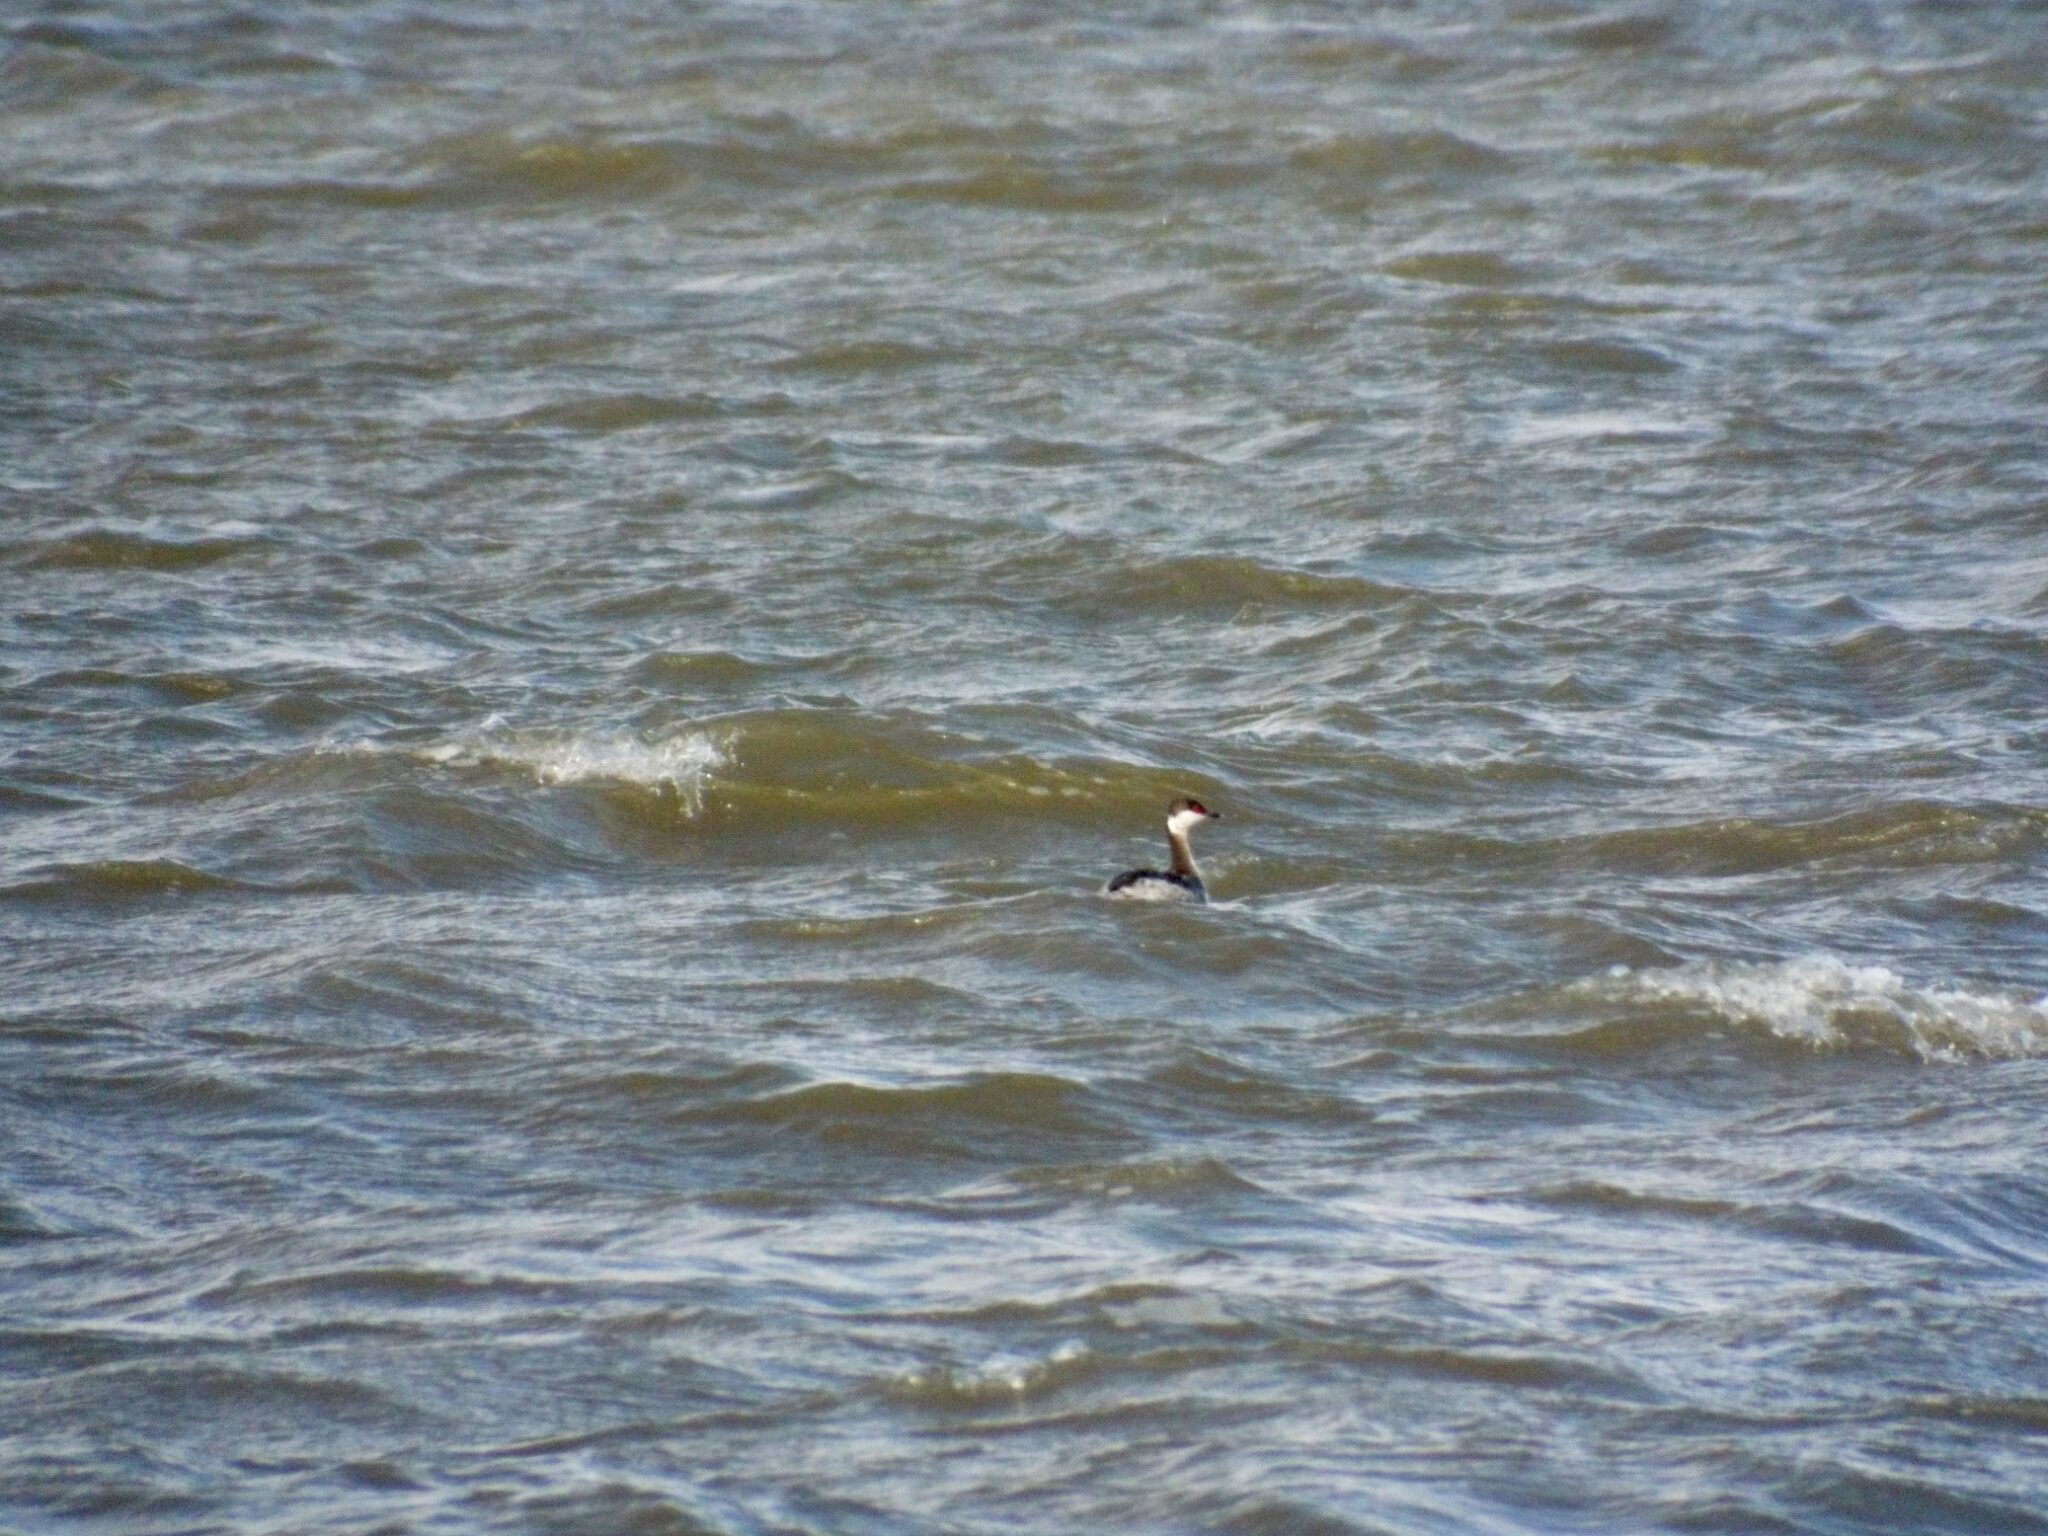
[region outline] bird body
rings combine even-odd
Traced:
[[[1128,870],[1114,877],[1105,885],[1105,894],[1125,899],[1206,903],[1206,885],[1193,858],[1188,839],[1191,829],[1203,821],[1222,819],[1191,798],[1181,797],[1171,802],[1166,822],[1171,858],[1169,868],[1164,871],[1148,868]]]

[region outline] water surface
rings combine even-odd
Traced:
[[[2026,5],[667,3],[78,3],[19,8],[0,36],[0,1522],[28,1532],[2048,1532],[2048,1134],[2048,442],[2048,26]],[[1108,903],[1103,878],[1158,857],[1174,794],[1206,800],[1207,909]]]

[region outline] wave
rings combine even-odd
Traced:
[[[916,840],[955,849],[985,844],[994,823],[1126,833],[1151,826],[1176,791],[1219,796],[1209,778],[1094,758],[1054,761],[917,719],[845,709],[790,708],[649,727],[511,724],[494,717],[462,729],[330,739],[275,755],[202,764],[200,772],[137,803],[186,817],[178,841],[153,858],[24,866],[0,884],[0,899],[117,901],[202,893],[269,896],[528,880],[652,860],[666,864],[690,847],[751,860],[814,852],[819,835]],[[271,824],[289,819],[292,837],[221,842],[235,805]],[[987,901],[1017,894],[1003,882],[978,884],[956,863],[953,894]],[[744,661],[712,656],[708,668],[748,667]],[[42,807],[18,797],[0,810]]]
[[[1639,1190],[1600,1180],[1576,1180],[1532,1192],[1527,1198],[1551,1209],[1614,1217],[1638,1226],[1651,1221],[1680,1226],[1692,1223],[1741,1229],[1762,1237],[1801,1243],[1836,1245],[1875,1253],[1940,1254],[1947,1251],[1941,1243],[1895,1222],[1844,1212],[1807,1199],[1755,1202],[1701,1195],[1678,1195]]]
[[[1515,167],[1514,153],[1440,129],[1416,131],[1368,132],[1343,131],[1324,136],[1291,151],[1286,167],[1316,201],[1336,212],[1351,213],[1386,204],[1391,198],[1422,195],[1442,196],[1444,187],[1505,174]]]
[[[885,1082],[826,1079],[746,1097],[671,1109],[671,1123],[715,1136],[724,1146],[746,1137],[809,1164],[815,1154],[793,1149],[813,1146],[834,1159],[911,1160],[960,1168],[1022,1162],[1051,1144],[1105,1155],[1129,1147],[1136,1138],[1110,1107],[1079,1082],[1043,1073],[1017,1070],[974,1074],[950,1079]],[[913,1200],[910,1207],[955,1216],[961,1208],[952,1201]]]
[[[959,361],[963,354],[948,348],[890,339],[865,339],[857,340],[836,340],[804,348],[774,365],[778,372],[821,375],[890,374],[912,371]]]
[[[96,47],[104,28],[100,23],[40,20],[6,28],[6,49],[0,56],[0,87],[12,111],[76,112],[80,103],[95,96],[145,98],[165,88],[164,78],[143,68],[137,60],[147,56],[147,49],[133,49],[128,61],[108,57]]]
[[[568,1282],[516,1274],[484,1273],[431,1264],[342,1264],[276,1277],[253,1278],[240,1274],[192,1293],[191,1303],[202,1308],[274,1307],[284,1302],[311,1302],[329,1309],[355,1306],[383,1314],[418,1307],[471,1305],[480,1302],[556,1301],[573,1288]]]
[[[2048,1051],[2048,996],[2033,999],[2011,992],[1916,985],[1884,965],[1855,965],[1831,956],[1815,955],[1777,962],[1698,961],[1674,967],[1637,970],[1623,965],[1567,989],[1573,1002],[1666,1018],[1698,1018],[1766,1031],[1770,1036],[1822,1050],[1879,1050],[1935,1061],[2026,1058]]]
[[[482,203],[600,202],[651,194],[673,185],[688,172],[671,145],[594,131],[546,133],[488,129],[458,132],[430,142],[414,152],[396,177],[366,184],[327,184],[326,193],[339,201],[361,200],[372,206],[463,206]]]
[[[1437,599],[1424,591],[1353,575],[1273,565],[1243,556],[1201,555],[1121,563],[1106,571],[1091,572],[1086,588],[1073,594],[1073,604],[1098,612],[1105,593],[1113,594],[1118,606],[1136,613],[1164,612],[1180,617],[1200,613],[1233,614],[1247,605],[1303,612],[1329,611],[1411,617],[1435,605]]]
[[[1107,826],[1147,825],[1174,792],[1218,794],[1219,786],[1202,774],[1169,774],[1148,767],[1089,758],[1062,762],[995,747],[985,738],[938,730],[918,720],[826,709],[783,709],[727,717],[663,731],[521,729],[493,723],[439,744],[365,747],[378,754],[395,751],[436,767],[511,772],[548,787],[586,787],[606,796],[608,809],[624,826],[673,827],[677,810],[707,834],[773,833],[824,823],[873,831],[914,833],[982,826],[1001,816],[1081,818]]]
[[[634,682],[669,695],[693,692],[744,696],[745,691],[769,689],[808,668],[817,669],[846,665],[848,653],[823,651],[792,656],[757,656],[715,649],[658,651],[647,656],[631,671]],[[627,617],[641,616],[629,606],[642,604],[656,611],[674,601],[679,594],[672,588],[609,604]]]
[[[613,808],[629,825],[647,817],[672,826],[676,813],[720,831],[774,830],[821,821],[872,828],[950,826],[1053,802],[1121,800],[1135,781],[1146,786],[1140,804],[1163,803],[1179,782],[1134,769],[1046,764],[1020,753],[973,757],[987,745],[906,722],[815,710],[770,711],[662,732],[510,727],[491,722],[453,739],[426,745],[363,744],[343,751],[395,753],[438,768],[507,771],[548,787],[584,787],[610,793]]]
[[[668,736],[565,730],[515,730],[488,724],[477,733],[457,740],[416,750],[419,757],[435,765],[512,769],[544,785],[613,784],[637,787],[679,800],[690,817],[701,813],[709,775],[726,764],[730,738],[695,729]]]
[[[911,178],[893,186],[891,195],[904,200],[947,202],[974,208],[1075,215],[1131,213],[1153,205],[1159,190],[1128,170],[1091,170],[1062,166],[1002,163],[961,174]]]
[[[273,547],[270,540],[261,537],[216,535],[185,538],[155,537],[126,530],[93,528],[51,539],[21,541],[0,547],[0,557],[19,559],[31,568],[61,570],[134,570],[171,572],[188,571],[243,556],[261,554]]]
[[[277,185],[238,186],[237,191],[377,208],[584,204],[659,199],[686,188],[700,197],[757,197],[763,190],[816,187],[846,180],[883,184],[892,197],[1063,212],[1115,211],[1135,205],[1144,188],[1143,177],[1118,167],[1089,171],[1019,162],[1014,138],[960,118],[927,131],[821,133],[781,114],[744,119],[720,118],[689,134],[612,132],[596,128],[462,130],[428,141],[372,176],[355,179],[308,178]]]
[[[523,409],[502,419],[496,424],[506,431],[557,428],[581,433],[600,434],[701,421],[724,413],[724,402],[700,392],[671,395],[638,391],[575,392]]]
[[[1454,856],[1505,867],[1556,865],[1662,876],[1733,877],[1839,862],[1908,869],[2005,859],[2039,846],[2048,836],[2048,814],[2032,807],[1995,804],[1961,805],[1911,799],[1814,820],[1772,820],[1737,817],[1635,827],[1526,841],[1467,835],[1417,834],[1401,840],[1403,848],[1418,858],[1429,857],[1435,844]]]
[[[1381,269],[1390,277],[1407,281],[1457,287],[1492,289],[1517,287],[1531,281],[1532,273],[1508,258],[1492,251],[1476,250],[1453,250],[1416,253],[1388,261]]]
[[[1088,1090],[1065,1078],[1030,1072],[1002,1072],[956,1082],[885,1086],[846,1081],[819,1082],[719,1108],[714,1113],[722,1119],[825,1132],[862,1125],[922,1130],[944,1125],[987,1131],[997,1128],[1082,1136],[1100,1130],[1084,1106]]]
[[[1216,1157],[1185,1157],[1072,1163],[1019,1168],[1002,1182],[1024,1192],[1090,1202],[1110,1203],[1131,1200],[1168,1205],[1267,1193]]]
[[[29,878],[0,888],[0,899],[118,903],[179,896],[236,893],[261,888],[169,859],[131,860],[113,859],[52,864],[32,873]]]
[[[95,667],[45,673],[34,681],[40,689],[111,690],[129,689],[172,708],[213,704],[249,693],[255,686],[245,678],[218,671],[196,670],[130,671]]]
[[[1417,177],[1499,171],[1513,165],[1513,154],[1439,129],[1367,133],[1346,131],[1330,134],[1294,150],[1290,160],[1298,167],[1331,173],[1351,183],[1397,177]]]
[[[14,1244],[56,1240],[75,1235],[62,1224],[47,1218],[37,1208],[23,1200],[0,1194],[0,1251]],[[9,1337],[5,1342],[10,1344],[15,1341]]]
[[[1069,1340],[1040,1355],[999,1354],[973,1367],[948,1366],[904,1373],[883,1385],[882,1396],[903,1405],[943,1411],[981,1409],[1007,1402],[1023,1402],[1043,1397],[1098,1376],[1103,1362],[1082,1341]]]

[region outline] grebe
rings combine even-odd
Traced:
[[[1130,899],[1206,902],[1206,888],[1187,841],[1190,830],[1202,821],[1221,819],[1220,813],[1211,812],[1191,798],[1176,798],[1169,807],[1166,824],[1171,853],[1171,867],[1165,872],[1147,868],[1127,871],[1108,881],[1104,894]]]

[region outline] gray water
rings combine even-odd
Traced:
[[[2048,1532],[2048,431],[2048,13],[2027,4],[1130,4],[19,0],[0,24],[0,1517],[8,1532],[1369,1533]],[[1110,902],[1105,877],[1162,856],[1165,803],[1185,792],[1225,814],[1201,834],[1209,907]]]

